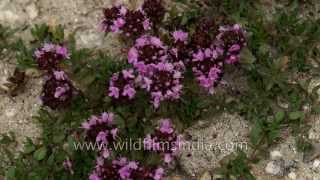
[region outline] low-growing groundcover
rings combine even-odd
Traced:
[[[279,11],[273,23],[266,19],[256,1],[204,1],[200,3],[191,1],[176,1],[185,5],[182,11],[174,7],[165,8],[162,1],[146,0],[139,10],[128,9],[124,6],[117,6],[103,10],[103,16],[100,26],[101,33],[116,33],[123,43],[124,57],[111,57],[100,51],[76,48],[76,40],[73,36],[65,37],[62,26],[52,27],[44,25],[35,26],[31,31],[34,38],[30,47],[26,47],[22,41],[6,42],[8,49],[17,53],[17,60],[19,69],[38,68],[42,72],[44,80],[43,92],[39,95],[44,103],[37,118],[43,130],[41,144],[36,144],[29,139],[25,142],[25,150],[15,158],[10,151],[10,143],[14,142],[14,135],[5,135],[2,139],[4,166],[2,173],[9,179],[162,179],[174,170],[175,158],[179,158],[179,145],[184,141],[180,134],[197,120],[222,111],[215,109],[218,105],[227,111],[239,113],[252,123],[251,142],[253,151],[249,154],[237,153],[213,172],[221,174],[221,179],[256,179],[250,172],[250,166],[264,156],[266,147],[281,141],[281,132],[288,129],[296,136],[300,151],[305,151],[313,147],[303,136],[308,127],[305,121],[310,114],[318,112],[316,88],[310,95],[306,87],[310,78],[300,78],[301,75],[318,76],[317,70],[308,60],[317,58],[319,54],[318,42],[320,35],[319,20],[309,19],[302,19],[295,13],[303,2],[293,1],[287,4],[288,11]],[[224,83],[223,76],[240,68],[247,81],[249,88],[244,91],[237,91],[236,87],[224,88],[225,93],[217,97],[215,90]],[[130,141],[142,140],[144,148],[140,150],[116,149],[112,144]],[[78,150],[74,145],[80,143],[89,143],[103,146],[94,150]],[[312,108],[304,112],[306,105]],[[164,148],[160,145],[164,143],[169,144]],[[288,107],[280,106],[288,103]]]

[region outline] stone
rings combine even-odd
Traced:
[[[319,159],[315,159],[317,160],[314,160],[312,167],[313,170],[318,170],[320,166],[320,160]]]
[[[101,32],[99,32],[95,30],[89,30],[85,31],[78,32],[77,35],[81,44],[84,48],[92,48],[101,47],[103,43],[104,37],[103,38],[104,34]]]
[[[31,4],[26,7],[26,11],[29,16],[30,19],[32,20],[36,18],[38,16],[39,12],[35,4],[33,3]]]
[[[288,178],[292,180],[296,180],[297,178],[297,177],[296,173],[292,172],[291,171],[288,175]]]
[[[274,151],[270,152],[270,158],[273,160],[277,160],[282,158],[282,155],[280,151]]]
[[[265,169],[266,173],[270,174],[271,175],[278,176],[282,176],[283,172],[282,167],[277,163],[275,162],[277,161],[272,161],[268,163]]]
[[[181,151],[181,157],[178,159],[182,169],[189,176],[199,175],[204,169],[208,170],[216,168],[220,163],[220,161],[237,150],[237,148],[241,149],[245,152],[249,151],[248,138],[249,128],[247,123],[241,116],[235,115],[224,113],[224,114],[211,118],[213,119],[202,120],[203,122],[199,124],[198,123],[185,131],[185,136],[189,136],[191,138],[186,138],[186,140]]]
[[[10,108],[12,109],[8,109],[5,111],[5,115],[10,118],[11,117],[15,116],[17,113],[16,109]]]
[[[205,172],[200,176],[199,180],[211,180],[212,178],[211,174],[207,171]]]

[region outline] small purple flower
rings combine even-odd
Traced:
[[[103,10],[104,15],[104,19],[101,21],[100,26],[102,31],[107,32],[111,32],[109,31],[115,32],[119,32],[121,27],[125,24],[125,20],[124,18],[128,10],[126,7],[122,6],[115,6],[117,7],[107,8]]]
[[[56,53],[61,55],[64,59],[69,59],[70,57],[70,56],[66,47],[62,46],[57,46],[56,49]]]
[[[221,26],[219,30],[220,32],[217,37],[217,41],[222,44],[226,55],[225,61],[229,64],[234,64],[239,62],[240,60],[240,53],[242,49],[242,48],[246,46],[246,43],[245,30],[241,28],[241,26],[237,24],[233,25]]]
[[[182,74],[177,67],[170,63],[159,63],[154,65],[152,64],[149,69],[146,73],[140,73],[140,77],[139,77],[141,85],[141,87],[145,89],[150,93],[154,107],[157,108],[160,106],[160,102],[164,101],[165,100],[175,100],[179,98],[182,90],[183,85],[181,83],[182,77],[183,79]]]
[[[49,106],[50,108],[55,109],[64,107],[70,103],[75,93],[75,89],[65,73],[62,71],[54,71],[53,73],[47,76],[43,89],[42,93],[41,98],[42,101],[45,106]]]
[[[134,65],[138,70],[139,71],[144,71],[148,69],[147,65],[154,64],[158,64],[158,63],[167,61],[168,56],[166,47],[165,47],[160,39],[156,37],[145,35],[137,39],[134,47],[131,48],[128,53],[128,61],[129,63]]]
[[[193,55],[193,59],[191,63],[190,64],[192,68],[193,72],[196,77],[196,78],[200,85],[201,86],[208,90],[210,94],[214,93],[214,87],[217,86],[221,79],[223,74],[223,60],[224,62],[223,52],[220,51],[218,47],[211,46],[213,47],[209,48],[203,49],[198,49]]]
[[[153,24],[157,24],[161,23],[161,22],[165,15],[165,8],[163,4],[163,0],[145,0],[142,6],[142,9],[143,11],[152,22]]]
[[[164,163],[170,163],[174,158],[174,157],[178,155],[181,147],[181,140],[182,142],[181,136],[176,133],[171,124],[170,119],[162,119],[160,123],[160,127],[152,134],[147,135],[143,141],[145,150],[156,152],[160,154],[163,158]]]
[[[186,42],[188,39],[188,33],[180,30],[176,31],[175,30],[172,34],[176,42],[180,41],[182,42]]]
[[[163,178],[164,174],[164,169],[162,168],[158,168],[157,170],[156,168],[155,174],[153,178],[155,179],[153,180],[161,180]]]
[[[72,161],[69,160],[71,159],[67,158],[63,163],[63,168],[64,166],[65,170],[69,171],[69,172],[72,176],[74,174]]]
[[[164,171],[162,167],[154,168],[146,167],[135,161],[130,161],[126,158],[119,158],[111,162],[99,157],[98,156],[99,162],[97,161],[96,167],[95,169],[91,174],[89,178],[91,180],[101,179],[110,180],[162,180],[164,175]]]
[[[70,57],[70,55],[66,47],[50,43],[45,43],[43,46],[43,47],[37,49],[34,53],[34,57],[38,64],[39,69],[43,70],[52,71],[57,70],[60,63],[63,59],[69,59]]]
[[[169,119],[165,119],[161,122],[160,126],[160,130],[163,134],[164,133],[170,134],[174,132],[174,130],[171,123]]]
[[[122,70],[122,72],[113,74],[113,75],[109,83],[109,87],[108,96],[109,96],[115,99],[130,100],[134,98],[136,93],[135,82],[136,77],[135,77],[133,69],[125,69],[127,70]]]
[[[82,123],[82,127],[85,129],[86,133],[86,139],[91,142],[103,142],[107,145],[107,141],[114,141],[115,138],[117,134],[117,131],[115,127],[112,122],[113,122],[113,114],[111,113],[102,113],[101,116],[97,117],[98,116],[93,116],[86,121],[87,122]]]
[[[96,172],[92,172],[94,173],[90,174],[89,179],[90,180],[102,180],[97,174]]]

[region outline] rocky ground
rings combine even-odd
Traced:
[[[108,6],[116,2],[109,0],[38,0],[0,0],[0,23],[14,27],[19,27],[41,23],[58,24],[64,25],[67,33],[75,32],[80,47],[95,48],[102,48],[116,56],[120,51],[120,47],[115,38],[110,35],[105,37],[104,34],[98,31],[97,25],[101,16],[101,8]],[[207,144],[213,145],[214,149],[204,149],[185,150],[179,162],[184,173],[185,172],[184,176],[180,175],[172,176],[172,180],[198,178],[202,180],[208,180],[212,179],[211,170],[216,167],[221,159],[236,149],[230,148],[230,144],[239,144],[248,142],[248,134],[250,128],[247,121],[236,115],[227,114],[223,114],[218,117],[212,117],[213,121],[202,121],[197,124],[186,131],[186,136],[189,143],[197,142],[202,140]],[[15,97],[11,97],[5,93],[0,94],[0,133],[5,133],[11,131],[15,132],[21,145],[25,137],[38,138],[41,130],[37,126],[32,117],[37,111],[41,104],[39,97],[41,89],[42,80],[30,72],[26,85],[25,91],[19,94]],[[296,151],[294,138],[288,137],[286,141],[281,143],[270,150],[270,158],[261,162],[257,165],[253,167],[253,172],[260,180],[277,179],[320,180],[320,154],[314,153],[312,158],[306,161],[301,153]],[[7,77],[12,76],[15,66],[15,58],[9,57],[0,61],[0,85],[4,84]],[[320,143],[320,117],[313,117],[312,121],[313,127],[309,133],[309,138],[315,143]],[[30,39],[29,31],[18,32],[22,38],[26,40]],[[125,3],[133,6],[140,3],[131,1]],[[271,1],[263,1],[267,5],[272,5]],[[272,12],[273,5],[268,11]]]

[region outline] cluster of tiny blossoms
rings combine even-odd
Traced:
[[[47,73],[45,76],[45,81],[41,95],[41,99],[44,105],[49,107],[55,109],[61,108],[67,106],[71,101],[75,93],[75,89],[65,72],[61,70],[59,66],[61,62],[65,59],[69,59],[70,55],[66,47],[56,44],[49,43],[45,43],[42,47],[37,49],[34,53],[34,57],[38,65],[39,69],[43,70]]]
[[[136,92],[136,87],[135,80],[136,78],[134,74],[134,70],[132,69],[125,69],[118,73],[113,74],[109,83],[109,96],[114,98],[115,99],[127,99],[131,100],[135,96]]]
[[[220,27],[219,32],[220,32],[218,36],[217,35],[217,40],[221,43],[225,51],[225,59],[226,63],[230,64],[234,64],[239,62],[240,60],[240,54],[241,50],[245,45],[246,47],[246,42],[245,33],[241,26],[237,24],[230,26],[224,26]]]
[[[87,121],[82,124],[82,127],[85,131],[85,137],[86,141],[105,145],[102,150],[99,150],[99,153],[96,159],[96,166],[89,176],[89,180],[162,180],[164,175],[164,170],[162,167],[158,166],[147,167],[136,161],[130,161],[125,157],[117,158],[111,155],[112,151],[111,144],[117,140],[118,130],[114,124],[114,117],[113,113],[108,113],[104,112],[99,116],[92,116]],[[181,136],[176,133],[169,119],[162,119],[160,125],[160,127],[156,129],[154,133],[145,137],[143,142],[145,151],[154,152],[159,153],[163,158],[165,163],[168,164],[172,161],[174,157],[178,155],[181,142]],[[69,172],[73,172],[71,161],[68,159],[64,162],[64,166]]]
[[[164,169],[160,167],[156,168],[152,168],[143,166],[138,162],[134,161],[129,161],[126,157],[122,157],[112,161],[101,158],[98,158],[96,162],[96,167],[94,171],[90,174],[89,179],[90,180],[159,180],[163,179],[164,171]]]
[[[179,154],[180,149],[182,142],[182,137],[176,133],[169,119],[163,119],[162,121],[161,119],[160,127],[156,129],[156,131],[152,134],[147,135],[144,140],[144,147],[146,150],[155,152],[159,153],[163,156],[165,164],[166,163],[170,163],[173,159],[173,158]]]
[[[85,135],[86,141],[94,143],[103,144],[103,148],[100,153],[103,158],[108,158],[110,155],[110,150],[108,146],[114,142],[115,142],[118,133],[118,129],[113,123],[113,113],[108,113],[104,112],[99,116],[94,116],[90,117],[87,121],[82,124],[82,127],[85,131],[86,137]]]
[[[104,9],[104,19],[101,21],[100,26],[102,31],[106,32],[110,32],[121,33],[127,37],[134,37],[139,36],[143,34],[148,30],[151,28],[151,24],[149,20],[144,13],[140,10],[130,10],[127,8],[123,6],[115,6],[117,7],[108,8]]]
[[[44,105],[49,107],[53,109],[57,109],[59,108],[66,107],[71,101],[75,93],[75,90],[71,82],[68,78],[64,71],[54,71],[45,77],[45,81],[42,92],[41,97],[40,97]]]
[[[39,69],[43,70],[50,71],[58,69],[58,66],[63,59],[68,59],[71,57],[70,56],[66,47],[50,43],[45,43],[42,47],[38,49],[34,52],[34,56],[37,62]]]
[[[134,69],[125,70],[120,73],[115,73],[112,77],[109,83],[109,96],[115,99],[125,98],[130,99],[134,98],[136,91],[136,87],[144,90],[150,94],[151,100],[155,108],[159,107],[161,101],[179,99],[182,89],[181,79],[183,78],[181,70],[184,66],[182,62],[177,62],[173,63],[169,62],[170,58],[169,59],[168,49],[160,39],[156,37],[147,35],[144,35],[137,39],[134,46],[128,51],[128,62],[133,65]]]
[[[214,89],[220,82],[224,73],[224,64],[235,64],[239,62],[240,58],[240,53],[243,47],[246,46],[245,31],[237,24],[231,26],[229,25],[225,26],[221,26],[217,31],[211,32],[216,36],[210,36],[203,26],[203,25],[199,27],[195,34],[193,34],[193,41],[195,44],[190,46],[192,50],[192,60],[188,63],[191,67],[194,74],[200,86],[201,86],[207,90],[212,94],[214,93]],[[206,29],[211,29],[209,23],[205,24]]]
[[[146,90],[150,95],[151,101],[156,109],[162,101],[172,101],[180,98],[183,88],[182,82],[183,74],[187,67],[191,69],[200,86],[213,95],[215,87],[221,82],[224,71],[224,64],[235,64],[239,62],[241,49],[246,45],[245,32],[238,24],[232,25],[226,25],[220,27],[208,20],[201,22],[194,33],[190,36],[189,33],[182,30],[177,30],[170,33],[172,41],[167,44],[161,41],[159,37],[150,35],[145,31],[139,31],[133,45],[128,51],[128,61],[134,68],[129,78],[125,78],[119,73],[115,73],[109,84],[109,96],[115,99],[133,99],[138,89]],[[149,18],[154,25],[159,24],[163,17],[165,10],[162,0],[146,0],[142,6],[138,11],[129,10],[123,6],[118,6],[104,10],[104,19],[102,23],[105,31],[119,32],[120,31],[128,33],[127,24],[130,24],[131,31],[138,31],[144,24],[150,28]],[[145,19],[130,14],[130,21],[126,20],[127,14],[132,12],[139,12]],[[132,24],[130,22],[137,22]],[[135,26],[141,26],[140,28]]]

